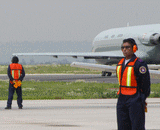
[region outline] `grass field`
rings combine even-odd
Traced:
[[[56,74],[56,73],[60,74],[58,73],[73,74],[101,74],[101,72],[99,71],[92,70],[80,68],[70,67],[71,66],[67,64],[65,65],[23,65],[23,66],[25,70],[26,74],[34,74],[38,73],[40,74],[51,73]],[[6,74],[7,72],[7,70],[8,66],[2,66],[1,64],[0,69],[0,74]]]
[[[26,100],[30,100],[49,99],[93,99],[112,98],[117,98],[118,84],[103,83],[85,82],[42,82],[28,81],[24,81],[22,87],[23,99]],[[8,81],[0,81],[0,100],[7,100],[8,94]],[[151,87],[151,93],[150,97],[160,97],[160,84],[152,84]],[[15,93],[14,95],[14,99],[18,98],[17,97]]]

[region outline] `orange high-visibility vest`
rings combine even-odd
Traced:
[[[12,76],[15,81],[19,81],[18,80],[22,73],[22,65],[17,63],[14,63],[10,64],[10,72]],[[10,81],[11,84],[14,84],[12,83],[14,82]]]
[[[122,93],[120,94],[127,95],[132,95],[136,94],[137,90],[137,83],[136,76],[134,71],[134,67],[135,63],[136,62],[138,58],[137,58],[133,61],[128,63],[125,68],[124,72],[122,74],[122,66],[124,59],[125,58],[121,59],[117,66],[117,69],[116,70],[119,83],[120,87],[118,93],[116,94]]]

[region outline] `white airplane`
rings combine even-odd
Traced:
[[[138,47],[138,51],[135,53],[137,57],[141,58],[143,60],[148,64],[160,64],[160,24],[152,24],[150,25],[130,26],[126,27],[109,29],[100,33],[94,38],[92,46],[92,52],[83,53],[85,52],[79,53],[74,52],[68,53],[15,53],[11,55],[22,56],[52,56],[56,58],[58,58],[58,56],[69,56],[75,58],[80,57],[84,57],[84,59],[94,59],[100,64],[92,64],[86,63],[74,62],[70,65],[73,67],[77,67],[93,69],[102,71],[102,76],[105,76],[107,72],[109,77],[116,69],[116,66],[110,66],[113,64],[117,64],[120,59],[124,57],[122,51],[121,52],[121,47],[123,39],[129,38],[133,38],[136,42]],[[160,72],[152,69],[160,69],[160,65],[148,65],[152,78],[160,78]]]

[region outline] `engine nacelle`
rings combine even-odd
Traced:
[[[138,38],[141,42],[143,44],[147,46],[151,46],[160,45],[160,34],[156,33],[152,34],[154,33],[144,33],[143,35],[138,37]]]

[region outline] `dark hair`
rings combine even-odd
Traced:
[[[138,47],[134,39],[132,38],[127,38],[129,39],[125,39],[124,38],[123,43],[127,42],[131,44],[132,48],[135,44],[137,47],[137,51],[138,49]]]
[[[16,56],[15,55],[12,59],[12,63],[18,63],[19,61],[18,57]]]

